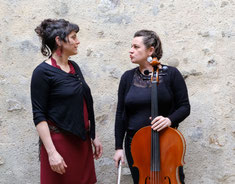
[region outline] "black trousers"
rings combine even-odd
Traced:
[[[130,133],[127,133],[125,140],[125,152],[128,163],[131,173],[134,183],[135,184],[139,184],[139,173],[138,168],[134,167],[132,167],[133,163],[133,159],[131,153],[131,145],[132,139],[134,135],[134,133],[132,132],[128,132]],[[181,183],[181,184],[185,184],[184,180],[185,176],[183,171],[183,167],[181,165],[179,168],[179,175]]]

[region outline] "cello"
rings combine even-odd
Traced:
[[[133,167],[137,167],[139,171],[139,184],[180,184],[179,174],[178,167],[184,165],[184,158],[186,147],[186,143],[184,138],[181,132],[174,128],[168,127],[164,129],[159,132],[153,130],[150,126],[146,126],[137,131],[133,138],[131,145],[131,152],[133,159]],[[151,115],[152,119],[158,116],[158,90],[159,76],[164,76],[164,68],[159,70],[160,62],[155,57],[150,63],[153,68],[151,79]]]

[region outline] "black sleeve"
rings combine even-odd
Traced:
[[[172,127],[178,127],[179,123],[183,121],[190,113],[190,105],[189,101],[187,88],[184,80],[181,74],[175,67],[171,75],[171,86],[174,98],[174,103],[175,109],[173,113],[168,116],[172,123]]]
[[[48,96],[49,92],[49,83],[44,72],[41,68],[37,67],[34,71],[32,76],[31,83],[31,100],[32,104],[33,118],[35,125],[35,126],[42,121],[46,121],[47,105]]]
[[[125,121],[124,116],[125,97],[126,83],[126,77],[125,73],[124,73],[121,78],[119,85],[118,94],[118,100],[116,113],[115,126],[115,149],[123,149],[123,140],[125,135],[126,129]]]

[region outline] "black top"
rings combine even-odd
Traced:
[[[45,62],[43,62],[35,68],[32,76],[31,83],[31,97],[33,113],[33,117],[35,125],[36,125],[42,121],[46,121],[49,120],[53,122],[60,128],[71,133],[81,137],[84,141],[86,138],[86,133],[84,124],[83,105],[83,99],[84,97],[87,103],[88,117],[90,121],[90,135],[93,140],[95,137],[95,125],[93,105],[93,101],[90,90],[84,79],[79,67],[74,61],[70,61],[75,69],[75,74],[66,73],[64,71],[50,65]]]
[[[131,85],[130,89],[125,99],[125,103],[126,111],[128,122],[128,129],[136,131],[145,126],[149,125],[150,121],[149,118],[151,115],[151,88],[146,88],[138,87],[134,85]]]
[[[145,77],[140,73],[138,68],[134,68],[134,69],[126,71],[122,76],[119,86],[118,95],[118,102],[116,114],[115,127],[115,149],[123,149],[123,140],[127,129],[136,131],[145,126],[149,125],[151,121],[148,119],[151,115],[151,82],[143,80]],[[177,128],[180,122],[184,120],[188,116],[190,112],[190,106],[188,96],[187,88],[183,78],[179,71],[174,67],[169,66],[165,76],[160,76],[160,82],[158,86],[158,106],[159,114],[170,119],[172,123],[171,127]]]

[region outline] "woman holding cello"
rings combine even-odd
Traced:
[[[114,157],[116,168],[120,160],[124,164],[124,160],[123,142],[125,136],[125,153],[132,176],[134,184],[139,184],[140,176],[139,170],[137,167],[133,167],[133,163],[137,163],[133,159],[133,152],[143,152],[145,148],[138,150],[131,148],[132,141],[139,130],[146,126],[150,126],[151,131],[161,133],[168,129],[168,127],[177,128],[182,121],[190,114],[190,106],[188,96],[187,88],[183,78],[179,71],[174,67],[163,65],[158,62],[156,66],[151,65],[152,58],[155,58],[157,61],[161,59],[163,53],[160,39],[154,31],[146,30],[140,30],[135,33],[129,53],[130,55],[131,62],[140,66],[127,71],[122,75],[118,92],[118,101],[115,124],[115,147],[116,151]],[[156,98],[158,102],[157,107],[158,115],[153,117],[151,110],[152,105],[151,102],[151,92],[152,84],[149,74],[153,72],[153,68],[157,68],[161,70],[165,69],[159,77]],[[184,183],[184,178],[183,167],[180,165],[177,169],[179,176],[179,183]],[[144,133],[141,139],[146,139]],[[148,183],[146,178],[144,183]],[[175,133],[178,135],[183,135],[179,133]],[[149,182],[154,184],[158,182]],[[169,183],[173,183],[169,179]]]

